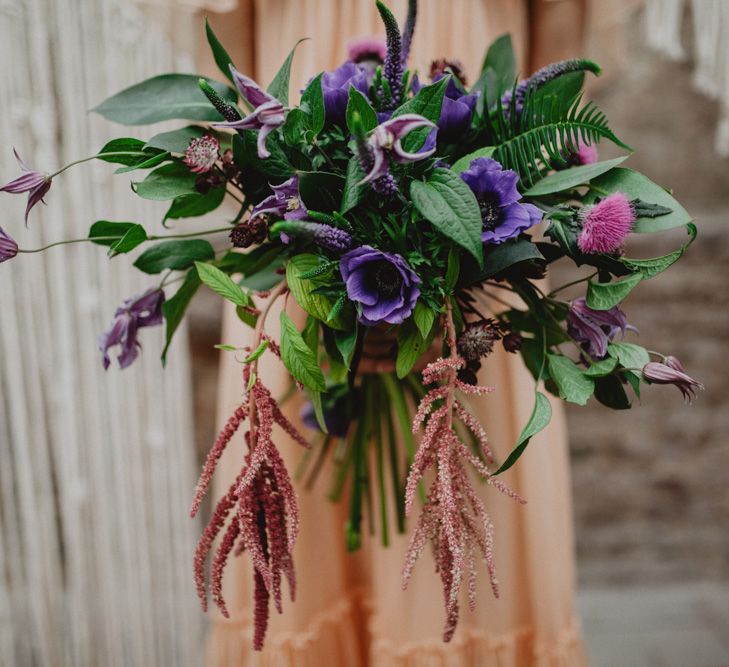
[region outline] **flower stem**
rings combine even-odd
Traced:
[[[54,178],[68,169],[74,166],[96,159],[102,159],[103,157],[120,156],[143,156],[154,157],[151,155],[143,151],[116,151],[114,152],[100,153],[73,161],[48,176],[49,179]]]

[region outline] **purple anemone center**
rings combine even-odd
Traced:
[[[395,266],[391,262],[384,260],[372,262],[367,266],[366,275],[366,281],[368,286],[379,294],[387,298],[392,297],[399,293],[402,285],[402,276]]]
[[[482,193],[477,198],[483,222],[483,229],[486,231],[493,231],[498,225],[501,219],[501,208],[499,204],[498,196],[494,193]]]

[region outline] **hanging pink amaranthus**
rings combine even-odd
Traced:
[[[218,462],[228,443],[247,419],[245,438],[248,448],[243,467],[234,483],[219,501],[198,543],[194,560],[194,573],[197,590],[203,609],[207,610],[207,588],[205,578],[205,562],[215,540],[229,522],[212,559],[209,589],[213,600],[226,618],[228,613],[222,591],[222,578],[225,565],[231,553],[237,555],[247,551],[254,569],[254,649],[262,650],[269,617],[269,603],[272,597],[278,613],[282,611],[282,578],[288,581],[291,599],[294,599],[296,585],[292,554],[299,527],[299,513],[294,489],[284,463],[273,441],[273,427],[275,423],[305,448],[309,444],[282,413],[270,392],[259,380],[256,360],[244,367],[243,380],[247,388],[243,403],[235,410],[211,448],[196,488],[190,514],[195,516],[207,490]],[[283,282],[271,295],[266,310],[260,315],[253,346],[246,351],[255,350],[262,340],[269,341],[269,349],[278,355],[280,349],[264,334],[263,327],[268,308],[287,289]]]
[[[484,505],[472,485],[464,461],[468,462],[494,487],[521,503],[526,502],[491,474],[483,460],[458,437],[454,429],[454,415],[476,435],[486,462],[494,462],[485,431],[456,396],[456,391],[478,395],[491,392],[492,388],[472,385],[461,382],[456,375],[466,362],[458,355],[451,309],[448,303],[446,317],[447,338],[450,355],[428,365],[423,372],[424,385],[440,384],[428,391],[419,404],[413,423],[414,434],[424,425],[424,433],[409,473],[406,488],[405,510],[408,516],[412,510],[415,492],[427,469],[434,467],[435,476],[410,541],[403,570],[403,588],[407,587],[416,562],[428,541],[432,543],[436,566],[442,582],[445,600],[446,618],[443,637],[446,642],[452,638],[458,622],[460,589],[464,576],[468,577],[468,597],[471,610],[475,607],[477,557],[479,553],[486,563],[494,596],[499,596],[493,558],[493,525]]]

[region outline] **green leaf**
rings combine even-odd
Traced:
[[[631,408],[631,402],[621,381],[616,375],[601,377],[596,380],[595,391],[595,398],[602,404],[613,409],[622,410]]]
[[[345,183],[344,179],[339,175],[321,171],[299,172],[299,194],[307,209],[319,211],[335,211],[339,210]]]
[[[351,328],[354,317],[354,312],[350,303],[346,304],[343,310],[330,321],[326,320],[337,298],[313,291],[322,284],[316,279],[302,279],[299,275],[321,264],[319,258],[312,254],[300,254],[292,257],[286,267],[286,278],[292,294],[297,302],[305,311],[319,320],[326,323],[331,328],[337,330],[346,330]]]
[[[641,369],[650,361],[650,357],[646,349],[636,344],[620,342],[612,342],[608,344],[608,356],[616,358],[622,367],[632,369]]]
[[[518,238],[496,245],[487,245],[484,249],[484,262],[483,269],[479,277],[478,282],[482,281],[500,273],[511,266],[520,262],[545,259],[535,244],[525,239]]]
[[[496,74],[499,93],[511,88],[516,78],[516,61],[510,34],[504,34],[497,38],[490,46],[486,54],[482,67],[482,71],[491,68]]]
[[[399,379],[404,378],[411,370],[415,363],[425,351],[426,347],[426,340],[412,320],[408,320],[399,327],[397,336],[398,348],[396,362],[396,374]]]
[[[201,284],[197,270],[194,268],[189,270],[181,286],[173,297],[165,301],[162,307],[163,314],[166,324],[166,337],[165,346],[161,356],[163,365],[165,363],[167,353],[173,337],[183,318],[189,304]]]
[[[242,362],[247,364],[252,362],[259,358],[267,348],[269,345],[269,340],[263,340],[253,352],[247,357]]]
[[[200,239],[186,239],[182,240],[174,239],[155,244],[140,255],[134,263],[135,267],[148,274],[157,274],[166,269],[183,270],[190,268],[197,261],[205,261],[214,259],[215,254],[210,242]]]
[[[608,375],[617,367],[617,358],[608,357],[604,359],[593,363],[584,371],[584,375],[594,378],[601,377]]]
[[[416,303],[413,313],[413,319],[423,339],[427,338],[433,326],[436,315],[434,311],[421,300]]]
[[[346,178],[341,202],[340,213],[344,214],[358,205],[362,197],[366,191],[366,185],[357,185],[365,176],[356,157],[351,157],[348,163]]]
[[[114,173],[119,174],[127,173],[139,169],[148,169],[156,166],[170,158],[170,154],[167,152],[163,152],[152,155],[145,159],[141,159],[136,163],[116,169]]]
[[[174,162],[162,166],[151,172],[143,181],[134,183],[133,188],[136,194],[143,198],[158,201],[171,200],[183,195],[198,193],[195,187],[196,175],[180,163]]]
[[[115,242],[109,247],[108,256],[113,257],[119,254],[125,254],[136,248],[148,239],[146,232],[142,226],[137,224],[127,230],[123,237],[118,241]]]
[[[595,310],[607,310],[621,303],[638,283],[644,278],[639,272],[628,276],[618,281],[607,283],[595,283],[589,280],[586,298],[586,302],[589,307]]]
[[[474,194],[461,178],[448,169],[437,168],[432,173],[427,182],[413,180],[410,190],[411,198],[415,207],[424,218],[431,222],[438,231],[463,247],[475,258],[480,267],[484,264],[481,239],[482,221],[479,206]]]
[[[216,344],[213,348],[218,349],[224,351],[236,351],[240,349],[232,345],[224,344]]]
[[[310,122],[310,128],[315,136],[319,134],[324,127],[326,118],[321,79],[324,74],[319,74],[309,83],[301,97],[300,106],[308,115]]]
[[[599,197],[602,198],[615,192],[622,192],[631,200],[637,198],[650,203],[666,207],[672,210],[670,214],[654,217],[638,217],[632,230],[637,233],[650,233],[663,231],[688,224],[693,220],[683,207],[664,189],[650,180],[641,173],[622,167],[618,167],[592,180],[591,184],[595,189],[586,197],[586,202],[590,203]]]
[[[418,114],[436,124],[439,119],[446,87],[452,76],[447,75],[435,83],[424,87],[412,98],[396,109],[392,114],[392,118],[411,113]],[[406,152],[417,152],[422,146],[433,129],[425,127],[412,131],[402,139],[401,144]]]
[[[630,156],[624,156],[614,159],[570,168],[562,171],[558,171],[544,178],[522,194],[526,197],[535,197],[564,191],[586,183],[591,180],[609,171],[626,160]]]
[[[215,61],[220,71],[234,84],[234,80],[230,70],[229,65],[233,65],[233,60],[215,34],[206,16],[205,23],[207,40],[209,44]]]
[[[109,120],[126,125],[144,125],[172,119],[180,119],[210,121],[220,121],[221,117],[198,87],[199,76],[190,74],[163,74],[149,79],[125,89],[104,101],[92,110]],[[237,94],[227,86],[213,80],[206,79],[210,86],[222,97],[233,105],[237,99]]]
[[[460,270],[461,266],[460,257],[458,250],[455,246],[451,246],[448,256],[446,272],[444,280],[445,283],[444,288],[449,292],[453,290],[457,283],[460,275]]]
[[[220,259],[216,262],[216,266],[228,274],[243,274],[247,279],[262,271],[271,265],[273,261],[279,257],[281,251],[280,246],[268,243],[259,246],[248,252],[229,251]]]
[[[460,158],[452,165],[451,169],[454,173],[459,174],[468,169],[472,161],[477,158],[482,157],[490,158],[496,149],[493,145],[488,147],[481,148]]]
[[[322,392],[314,391],[309,392],[311,402],[314,409],[314,412],[319,428],[323,433],[328,434],[328,428],[327,428],[324,414],[322,400]]]
[[[571,105],[582,90],[585,77],[585,71],[575,71],[565,73],[553,79],[537,89],[535,96],[535,101],[541,101],[548,96],[551,96],[560,108],[566,111]]]
[[[357,336],[357,328],[346,331],[334,331],[334,340],[337,349],[341,355],[346,367],[349,368],[356,344]]]
[[[191,125],[186,127],[171,131],[160,133],[153,136],[144,146],[145,149],[154,148],[173,153],[181,154],[185,152],[190,142],[194,139],[201,137],[210,132],[206,128],[195,125]]]
[[[222,297],[240,307],[244,307],[251,304],[251,299],[228,275],[216,267],[210,264],[197,261],[195,263],[200,279],[215,292]]]
[[[244,277],[238,281],[239,285],[253,291],[268,291],[282,281],[283,259],[277,256],[270,264],[250,275]]]
[[[141,226],[136,223],[130,222],[116,222],[101,220],[92,224],[89,230],[88,235],[89,240],[99,245],[110,246],[119,241],[132,228]]]
[[[321,392],[326,390],[325,378],[315,356],[289,317],[285,312],[281,312],[280,318],[281,324],[281,353],[283,362],[293,377],[310,390]]]
[[[535,394],[535,403],[530,418],[520,434],[515,446],[504,462],[494,474],[500,474],[511,468],[521,455],[532,437],[541,431],[549,424],[552,414],[551,404],[545,395],[538,391]]]
[[[559,355],[548,354],[549,371],[559,390],[560,397],[565,400],[580,405],[585,405],[594,391],[594,380],[586,376],[578,366],[569,358]]]
[[[276,98],[286,107],[289,103],[288,98],[291,68],[294,55],[297,48],[300,43],[308,38],[298,40],[292,49],[281,67],[268,87],[267,92],[271,95]]]
[[[112,163],[127,165],[136,164],[140,159],[148,156],[143,151],[145,144],[143,141],[133,138],[118,138],[111,141],[104,145],[101,150],[97,153],[96,157],[101,160]],[[131,153],[128,155],[104,155],[108,153],[126,153]]]
[[[352,134],[356,136],[359,129],[355,126],[354,117],[354,113],[359,114],[359,121],[362,130],[367,133],[374,129],[378,124],[377,114],[365,96],[353,86],[349,87],[349,97],[346,110],[346,121],[347,127]]]
[[[663,256],[647,259],[632,259],[623,257],[619,260],[630,270],[641,274],[644,279],[649,279],[659,274],[667,269],[680,258],[695,239],[697,234],[697,227],[692,223],[687,223],[687,230],[690,237],[688,241],[680,248]]]
[[[173,201],[165,215],[165,220],[170,219],[176,219],[194,217],[199,217],[218,208],[223,201],[225,196],[225,187],[220,188],[215,188],[204,194],[199,193],[183,195],[173,200]]]
[[[258,319],[258,315],[254,312],[244,306],[236,306],[236,314],[240,321],[253,328],[255,327]]]

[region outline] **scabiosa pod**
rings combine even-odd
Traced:
[[[13,194],[19,194],[28,193],[28,199],[25,214],[25,223],[27,224],[30,211],[37,203],[41,202],[51,187],[52,179],[50,175],[27,167],[18,154],[17,150],[13,149],[15,157],[21,169],[21,175],[10,181],[0,188],[0,192],[5,192]]]
[[[632,230],[636,218],[634,206],[622,192],[616,192],[606,197],[593,206],[586,206],[581,209],[579,215],[582,226],[577,242],[580,251],[586,254],[603,253],[610,254],[619,251],[628,235]]]
[[[285,110],[283,104],[277,99],[262,89],[256,82],[237,71],[231,64],[230,69],[237,88],[242,95],[255,110],[243,119],[214,124],[215,126],[239,130],[251,129],[258,130],[257,149],[259,158],[264,159],[271,156],[266,146],[266,140],[268,135],[283,124],[285,120]]]
[[[670,384],[676,386],[681,392],[685,400],[691,403],[696,396],[696,391],[704,389],[704,385],[688,375],[680,361],[676,357],[668,356],[661,362],[650,362],[643,367],[642,372],[643,379],[650,383],[661,384]]]
[[[372,132],[367,142],[373,161],[369,172],[359,183],[360,185],[375,181],[388,173],[389,159],[393,159],[401,164],[426,159],[435,152],[435,147],[429,150],[413,153],[405,151],[402,145],[402,139],[412,131],[420,128],[427,127],[437,131],[437,125],[417,114],[404,114],[385,121],[377,126]]]
[[[427,366],[423,372],[424,385],[437,385],[428,391],[420,402],[413,423],[413,433],[425,428],[406,483],[405,509],[408,516],[412,511],[416,489],[428,469],[432,467],[435,472],[426,500],[411,537],[404,564],[402,578],[403,588],[407,587],[417,560],[428,542],[432,542],[436,568],[442,582],[446,613],[443,638],[446,643],[453,637],[459,617],[459,596],[463,579],[467,578],[469,606],[475,608],[476,584],[476,561],[479,554],[485,561],[493,593],[498,597],[499,593],[493,557],[493,524],[483,502],[472,486],[465,464],[469,462],[486,481],[518,502],[524,503],[523,499],[492,475],[480,457],[469,449],[457,435],[454,426],[454,418],[460,419],[475,435],[487,462],[494,461],[488,439],[484,430],[456,396],[456,389],[467,394],[483,395],[493,390],[489,387],[473,386],[460,381],[456,375],[466,362],[458,353],[450,303],[445,316],[450,357],[441,358]]]
[[[137,339],[139,329],[158,325],[163,322],[162,307],[165,300],[164,292],[157,287],[149,290],[142,295],[125,300],[122,306],[116,310],[113,321],[109,329],[98,339],[98,347],[102,354],[102,363],[105,370],[109,368],[110,364],[109,349],[117,345],[121,348],[118,357],[119,367],[123,369],[132,364],[138,356],[141,346]]]
[[[0,226],[0,263],[7,261],[15,257],[18,253],[18,245]]]
[[[208,134],[201,137],[193,138],[190,142],[185,152],[183,159],[184,164],[188,166],[192,172],[199,174],[203,174],[212,170],[220,156],[219,152],[220,144],[218,140],[214,135]]]

